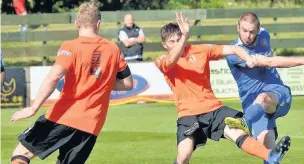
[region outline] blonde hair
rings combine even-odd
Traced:
[[[101,16],[100,12],[98,8],[98,4],[94,2],[86,2],[82,4],[81,4],[77,13],[76,24],[77,22],[78,26],[87,27],[94,27],[101,18]]]

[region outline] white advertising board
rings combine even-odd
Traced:
[[[171,101],[173,95],[164,78],[162,74],[154,64],[153,62],[145,62],[141,63],[130,63],[129,66],[133,74],[139,76],[138,84],[147,85],[145,86],[140,86],[146,88],[139,91],[122,92],[114,94],[110,99],[128,98],[136,96],[138,97],[143,96],[147,97],[152,97],[164,95],[171,95]],[[211,73],[211,82],[213,90],[215,94],[218,98],[233,98],[238,97],[238,92],[236,84],[225,60],[221,60],[219,61],[213,61],[210,63]],[[304,95],[304,65],[303,66],[285,69],[278,69],[279,72],[282,79],[286,85],[290,86],[293,95]],[[43,80],[49,71],[50,67],[31,67],[31,100],[35,100],[38,90]],[[50,97],[50,99],[57,99],[59,95],[59,91],[55,90],[53,94]],[[146,83],[142,84],[144,80]]]

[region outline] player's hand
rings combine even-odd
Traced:
[[[257,64],[256,59],[252,56],[248,56],[246,59],[246,63],[247,67],[252,68],[254,68]]]
[[[37,110],[35,110],[31,107],[27,107],[29,108],[25,108],[19,111],[15,112],[12,116],[11,121],[16,121],[22,119],[28,118],[33,116],[34,114],[35,116],[36,111]]]
[[[258,60],[259,57],[257,57],[261,55],[253,55],[252,57],[252,61],[255,66],[258,66],[258,62],[259,58]]]
[[[264,55],[258,54],[254,54],[256,55],[252,55],[252,60],[254,65],[257,66],[258,66],[262,63],[268,62],[266,61],[270,59],[270,58]]]
[[[187,36],[190,30],[190,25],[187,17],[181,12],[177,12],[176,15],[176,20],[178,24],[182,34]]]

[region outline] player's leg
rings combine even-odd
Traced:
[[[265,93],[260,93],[255,100],[249,107],[245,109],[244,114],[245,112],[245,117],[246,121],[250,128],[251,129],[253,124],[255,123],[262,118],[265,114],[265,113],[269,114],[273,114],[276,110],[276,106],[277,106],[279,101],[278,100],[274,93],[270,92],[263,92]]]
[[[35,156],[36,155],[32,153],[25,147],[20,143],[19,143],[13,152],[12,156],[11,161],[12,164],[29,164],[31,159],[33,159]]]
[[[267,160],[268,158],[269,151],[264,145],[253,139],[250,136],[240,129],[229,128],[227,125],[224,130],[224,134],[225,138],[229,139],[234,142],[235,142],[237,146],[245,152],[251,155],[256,156],[262,159]]]
[[[275,144],[275,140],[277,136],[275,132],[275,120],[274,118],[270,119],[265,115],[261,118],[256,122],[252,124],[252,133],[254,138],[258,140],[258,142],[264,145],[267,149],[271,149],[274,148]],[[244,123],[245,122],[243,118],[234,118],[230,117],[225,119],[225,122],[229,127],[234,128],[243,127],[243,129],[248,126],[244,126]],[[265,161],[264,163],[267,164],[269,163]],[[241,124],[241,120],[243,123],[243,124]]]
[[[259,142],[263,143],[266,147],[270,149],[275,147],[275,141],[277,137],[276,120],[279,117],[285,116],[288,113],[292,99],[291,93],[289,88],[285,86],[279,85],[268,85],[270,86],[266,86],[263,90],[265,92],[260,94],[254,102],[259,103],[263,105],[265,114],[258,120],[256,122],[252,123],[252,131],[253,137],[255,137]],[[264,164],[268,164],[268,162],[264,161]]]
[[[269,118],[276,112],[276,108],[278,105],[279,101],[275,94],[271,92],[265,92],[267,93],[263,93],[259,94],[255,100],[252,105],[245,109],[245,114],[244,118],[235,118],[229,117],[225,119],[225,123],[231,128],[236,128],[241,129],[245,131],[249,128],[255,139],[258,135],[264,131],[263,136],[270,137],[266,141],[271,139],[272,135],[273,134],[268,134],[268,129],[270,133],[272,133],[271,129],[275,128],[275,119],[273,118]],[[265,141],[260,141],[263,143]],[[262,138],[261,136],[258,138]]]
[[[242,128],[243,130],[248,127],[251,131],[254,123],[258,122],[265,114],[266,113],[270,115],[274,113],[279,102],[279,100],[274,92],[263,92],[258,95],[250,106],[245,109],[244,108],[245,119],[239,119],[227,118],[225,121],[227,125],[232,128]],[[244,124],[245,120],[247,122]]]
[[[284,116],[288,113],[292,99],[290,90],[288,87],[281,85],[276,85],[272,84],[264,87],[262,92],[258,95],[252,104],[244,110],[246,121],[250,129],[252,129],[252,134],[255,138],[264,131],[269,130],[269,134],[265,132],[264,136],[269,137],[266,141],[273,138],[273,133],[274,132],[270,131],[276,127],[275,122],[276,118]],[[230,127],[238,127],[243,126],[240,120],[235,120],[231,117],[230,120],[226,122]],[[263,138],[262,136],[258,138]]]
[[[19,157],[24,156],[30,159],[34,157],[33,154],[41,159],[44,159],[57,150],[63,145],[68,142],[72,133],[73,132],[71,128],[63,125],[52,122],[46,119],[44,115],[41,115],[33,125],[28,128],[22,133],[19,135],[18,139],[21,144],[18,145],[13,154],[12,161],[13,162],[23,157]],[[22,159],[26,162],[29,161],[25,158]],[[20,156],[18,157],[18,158],[16,156]]]
[[[257,136],[257,140],[261,143],[265,145],[266,148],[270,149],[274,148],[276,143],[275,142],[275,141],[277,137],[275,130],[276,131],[275,129],[269,129],[271,130],[266,130],[262,132]]]
[[[249,154],[260,157],[260,158],[264,159],[268,159],[268,156],[269,150],[255,140],[249,137],[250,136],[243,131],[244,130],[238,129],[230,128],[226,125],[225,125],[224,121],[226,117],[239,118],[243,116],[243,113],[241,112],[225,106],[220,107],[220,108],[213,112],[213,118],[209,131],[212,133],[207,136],[211,136],[210,139],[217,141],[221,138],[225,138],[231,140],[236,143],[242,149]]]
[[[258,121],[263,117],[267,117],[269,119],[281,117],[286,115],[289,111],[292,99],[291,94],[289,87],[281,85],[272,84],[265,87],[264,87],[262,91],[257,97],[252,105],[247,108],[245,112],[245,116],[246,120],[249,125],[250,126],[257,122]],[[269,128],[264,130],[267,130],[275,128],[267,127]]]
[[[181,141],[178,145],[178,152],[176,160],[174,163],[175,164],[188,164],[190,160],[192,153],[194,149],[194,137],[192,136],[190,136]]]
[[[202,135],[202,131],[199,130],[198,121],[197,117],[195,116],[186,116],[179,118],[177,121],[177,134],[176,132],[177,138],[177,144],[178,152],[177,157],[174,163],[175,164],[188,164],[190,160],[191,156],[193,152],[196,148],[205,144],[207,139],[207,138]]]
[[[263,144],[252,138],[250,136],[240,129],[236,129],[230,128],[227,125],[224,130],[224,135],[226,138],[231,140],[237,144],[237,146],[245,152],[251,155],[258,157],[271,164],[278,163],[282,160],[283,157],[289,149],[290,145],[290,138],[287,136],[283,137],[277,144],[273,149],[267,149]]]
[[[257,140],[261,143],[268,149],[273,149],[275,146],[275,141],[277,137],[275,133],[275,130],[273,129],[269,130],[266,130],[262,132],[257,136]],[[264,160],[264,164],[269,164],[269,162],[265,161]]]
[[[274,149],[270,150],[266,148],[263,144],[252,138],[242,130],[241,129],[229,128],[229,126],[225,125],[224,121],[226,117],[238,118],[242,117],[242,113],[238,111],[228,107],[223,106],[215,112],[215,118],[216,119],[212,120],[212,125],[210,130],[211,132],[211,136],[217,136],[218,134],[222,134],[222,136],[235,142],[239,148],[240,148],[247,153],[268,161],[280,161],[283,156],[289,149],[290,141],[289,143],[290,139],[289,137],[283,139],[279,144],[278,142],[279,146],[280,149]],[[211,137],[211,139],[215,140],[219,139],[215,137]],[[276,154],[274,155],[270,156],[272,155],[270,154]]]

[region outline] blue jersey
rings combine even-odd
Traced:
[[[0,67],[4,67],[4,63],[3,59],[2,50],[0,48]]]
[[[250,68],[246,67],[246,63],[239,58],[235,55],[231,55],[226,57],[229,66],[232,74],[237,83],[238,87],[239,95],[241,99],[243,105],[243,109],[246,109],[255,99],[257,95],[261,92],[263,88],[270,84],[275,84],[284,85],[276,69],[275,68],[265,67]],[[272,56],[270,41],[270,36],[267,30],[263,28],[261,28],[254,43],[249,46],[245,46],[238,37],[231,45],[237,45],[245,48],[247,52],[251,55],[258,54],[268,56]]]

